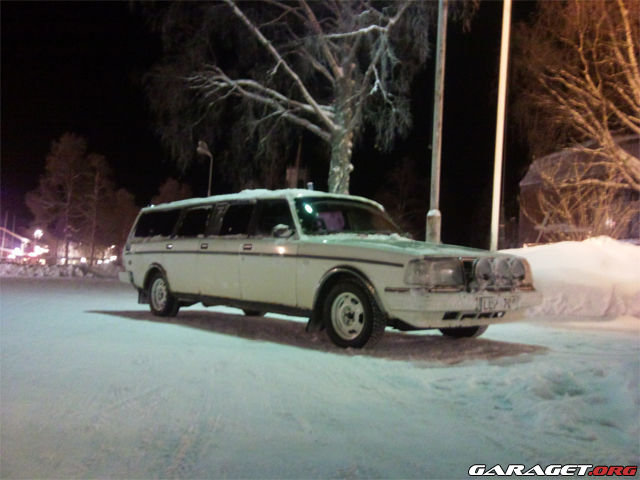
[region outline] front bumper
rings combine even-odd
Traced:
[[[522,317],[522,310],[539,304],[542,300],[542,295],[535,291],[520,291],[498,292],[485,291],[473,293],[465,292],[432,292],[422,288],[387,288],[384,293],[384,301],[389,317],[398,319],[416,328],[437,328],[485,325],[516,320]]]

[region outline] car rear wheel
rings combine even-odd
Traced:
[[[323,307],[324,323],[329,337],[335,345],[345,348],[349,347],[360,348],[366,345],[373,346],[383,335],[386,325],[385,319],[372,295],[356,280],[347,279],[339,282],[331,289],[325,299]]]
[[[487,330],[488,326],[472,326],[474,327],[443,328],[439,329],[444,336],[456,338],[460,338],[477,337],[483,334]]]
[[[170,291],[166,278],[160,273],[156,273],[149,283],[148,292],[150,308],[152,313],[157,316],[171,317],[176,316],[180,307],[180,304]]]

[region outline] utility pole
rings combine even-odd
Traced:
[[[494,165],[493,193],[492,208],[490,250],[495,251],[498,247],[498,238],[501,196],[503,160],[504,138],[505,109],[507,84],[509,47],[510,37],[511,5],[511,0],[503,0],[503,7],[502,30],[499,77],[498,100]]]
[[[197,153],[208,157],[210,161],[209,172],[209,178],[208,185],[207,196],[211,196],[212,174],[213,162],[213,158],[208,146],[206,142],[199,140],[196,151]]]
[[[438,25],[436,55],[436,63],[432,141],[431,174],[430,201],[430,208],[426,218],[426,242],[441,243],[441,213],[439,209],[440,175],[443,112],[444,82],[446,47],[447,16],[448,0],[438,0]]]

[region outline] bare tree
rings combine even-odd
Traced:
[[[120,248],[124,246],[131,227],[140,209],[135,203],[134,196],[130,192],[123,188],[115,191],[110,198],[110,208],[106,209],[101,216],[101,222],[103,226],[103,230],[104,240],[108,242],[108,245],[115,245]]]
[[[627,134],[640,135],[640,3],[636,0],[569,0],[565,2],[539,2],[537,15],[531,25],[520,25],[516,35],[518,50],[516,55],[518,94],[521,99],[516,106],[516,111],[527,133],[531,151],[537,157],[570,145],[584,154],[583,160],[594,163],[588,169],[598,168],[607,173],[598,176],[584,175],[563,178],[563,188],[584,187],[586,192],[596,185],[611,192],[630,189],[640,192],[640,160],[619,145],[618,137]]]
[[[184,199],[191,197],[192,193],[191,189],[188,185],[184,184],[173,178],[169,178],[159,187],[158,194],[152,197],[151,203],[155,205]]]
[[[114,194],[114,187],[111,178],[111,171],[106,159],[103,155],[95,154],[88,154],[87,159],[88,167],[86,187],[82,200],[84,206],[81,213],[84,218],[85,228],[85,237],[88,241],[90,250],[89,259],[89,265],[93,265],[95,257],[96,243],[106,246],[104,243],[105,237],[104,233],[106,225],[101,219],[105,210],[111,208]]]
[[[171,53],[169,61],[155,69],[151,76],[150,98],[160,122],[164,140],[183,162],[193,157],[186,147],[192,148],[197,140],[195,132],[208,132],[203,126],[213,118],[229,120],[228,114],[235,115],[241,110],[240,125],[249,135],[259,129],[264,143],[276,138],[280,145],[294,143],[282,136],[283,128],[306,130],[330,147],[328,185],[331,192],[348,192],[353,145],[364,124],[372,125],[376,133],[376,144],[381,148],[390,148],[395,137],[406,133],[411,124],[408,94],[412,77],[427,57],[429,25],[434,4],[430,2],[393,1],[374,2],[367,0],[312,2],[301,0],[286,2],[271,0],[247,3],[224,0],[224,4],[187,5],[187,9],[199,9],[199,16],[191,12],[189,27],[180,22],[179,8],[172,8],[164,18],[163,32],[172,31],[165,39]],[[230,35],[235,51],[232,58],[227,39],[222,33]],[[191,123],[174,123],[179,116],[191,119]],[[194,25],[193,18],[198,18],[200,23]]]
[[[90,266],[94,263],[97,248],[105,248],[115,243],[122,243],[136,215],[138,210],[130,193],[123,189],[115,191],[110,168],[103,154],[87,153],[87,139],[73,133],[65,133],[59,140],[52,142],[51,150],[46,159],[45,173],[41,177],[37,188],[26,196],[27,205],[35,217],[36,224],[44,227],[57,239],[63,239],[65,247],[65,265],[68,261],[70,242],[86,242],[89,246]]]
[[[640,218],[640,201],[637,193],[630,189],[619,189],[615,184],[615,172],[604,167],[598,159],[584,159],[585,153],[569,150],[542,158],[534,163],[528,175],[537,177],[537,187],[533,195],[524,194],[521,204],[522,213],[539,229],[538,239],[547,241],[582,240],[592,236],[606,235],[615,238],[627,238],[636,235]]]
[[[26,195],[26,203],[38,222],[43,225],[49,230],[55,232],[57,238],[63,238],[65,246],[65,265],[68,260],[70,243],[80,232],[84,215],[81,198],[86,186],[88,172],[88,164],[86,160],[87,144],[86,139],[73,133],[64,133],[58,141],[52,142],[51,150],[46,159],[45,174],[41,177],[37,188]]]
[[[428,188],[428,183],[425,179],[416,174],[418,167],[415,160],[409,157],[404,157],[389,173],[387,182],[375,195],[376,200],[383,204],[390,215],[404,231],[409,233],[415,238],[419,238],[423,234],[425,227],[425,218],[424,213],[427,209],[427,197],[423,194]]]

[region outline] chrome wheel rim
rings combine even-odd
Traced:
[[[155,309],[161,311],[166,307],[168,294],[167,287],[165,282],[162,278],[158,278],[152,283],[151,296],[151,300]]]
[[[358,296],[350,292],[345,292],[338,295],[334,300],[331,307],[331,320],[334,331],[344,340],[352,340],[360,335],[364,327],[365,314],[363,305]]]

